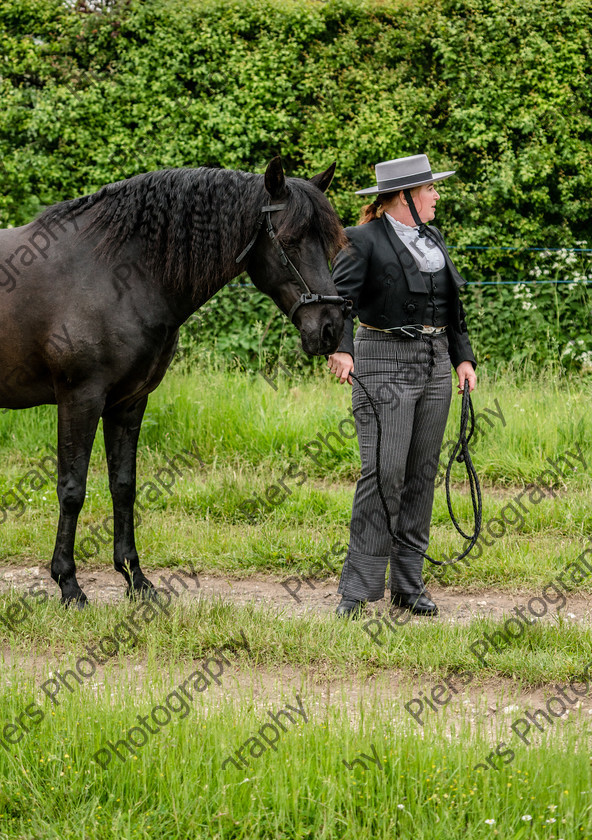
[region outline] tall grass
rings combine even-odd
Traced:
[[[341,421],[351,416],[350,386],[341,386],[327,374],[306,377],[295,372],[291,377],[281,370],[271,386],[261,374],[234,370],[212,361],[189,371],[180,367],[172,370],[150,398],[140,437],[140,458],[150,465],[160,454],[190,448],[194,441],[208,466],[254,467],[259,465],[281,470],[288,461],[302,462],[313,477],[329,480],[356,477],[359,467],[356,437],[339,442],[332,437],[332,450],[325,445],[314,460],[306,449],[307,442],[337,431]],[[503,375],[483,373],[472,400],[478,415],[501,409],[503,420],[491,415],[480,423],[481,434],[474,442],[474,461],[483,480],[502,485],[534,481],[547,466],[546,457],[555,458],[579,446],[590,453],[592,421],[588,408],[592,394],[592,382],[585,378],[546,378],[542,372],[538,378],[524,379],[507,370]],[[50,406],[0,414],[0,449],[6,450],[5,462],[33,459],[56,443],[56,408]],[[444,440],[457,439],[461,397],[453,392],[453,403]],[[590,476],[576,473],[565,480],[572,487],[590,488]],[[102,439],[99,433],[93,455],[102,466],[104,462]]]
[[[433,715],[421,733],[399,705],[368,698],[352,703],[345,693],[326,704],[304,687],[287,692],[278,687],[262,696],[254,687],[239,700],[224,699],[224,687],[216,688],[216,709],[210,699],[194,698],[187,716],[176,715],[132,754],[120,744],[119,755],[101,767],[92,756],[108,742],[126,741],[130,729],[177,685],[168,674],[159,674],[156,663],[150,668],[143,691],[134,691],[134,681],[123,676],[108,683],[105,689],[81,689],[47,714],[21,742],[0,751],[0,835],[7,840],[83,838],[95,840],[159,838],[234,840],[336,840],[342,838],[386,840],[394,837],[445,840],[460,838],[583,838],[592,832],[589,797],[592,779],[586,739],[576,720],[559,720],[546,732],[534,732],[530,746],[514,738],[514,762],[489,771],[475,769],[497,745],[488,727],[470,713]],[[15,673],[19,691],[0,695],[0,720],[16,720],[24,705],[37,699],[29,681]],[[271,713],[298,705],[297,694],[307,719],[294,715],[272,749],[258,734]],[[251,738],[257,738],[264,750],[250,743],[243,753],[248,766],[223,763]],[[373,760],[348,768],[363,753]]]
[[[504,620],[474,619],[464,624],[414,621],[380,633],[380,645],[360,622],[217,602],[176,602],[170,613],[144,623],[92,680],[70,692],[64,689],[56,706],[39,690],[40,682],[61,674],[139,607],[128,603],[94,607],[81,613],[60,609],[56,597],[32,605],[32,612],[11,630],[0,621],[0,637],[5,653],[0,690],[0,740],[11,739],[28,703],[39,704],[45,715],[16,743],[0,747],[0,839],[107,840],[111,839],[318,840],[409,838],[579,838],[592,836],[590,793],[592,784],[585,716],[574,713],[533,734],[530,746],[513,737],[514,760],[493,770],[474,769],[503,741],[509,742],[511,717],[492,724],[485,709],[462,702],[427,716],[422,729],[404,711],[405,700],[453,671],[472,671],[476,687],[496,679],[529,688],[578,677],[592,657],[591,627],[563,618],[569,607],[565,609],[479,661],[470,646],[504,627]],[[359,467],[356,439],[333,440],[333,450],[305,445],[336,430],[349,413],[349,392],[321,375],[305,378],[279,373],[276,392],[261,375],[242,373],[212,362],[191,371],[174,369],[150,400],[139,448],[139,488],[153,481],[170,457],[197,446],[203,465],[188,459],[173,487],[143,506],[137,540],[143,561],[158,584],[158,568],[181,566],[226,573],[326,574],[318,559],[347,541],[352,494]],[[507,373],[482,375],[474,400],[477,413],[500,407],[505,422],[491,414],[472,450],[484,486],[484,525],[500,515],[527,483],[536,481],[549,462],[577,447],[591,457],[590,383]],[[467,566],[447,570],[443,582],[465,588],[497,585],[539,591],[587,546],[590,533],[590,469],[566,467],[555,488]],[[50,559],[58,514],[52,481],[24,493],[22,481],[56,442],[55,407],[0,414],[2,560],[36,565]],[[100,767],[92,756],[107,742],[121,739],[215,649],[240,633],[244,632],[250,649],[237,654],[227,681],[194,698],[186,718],[177,715],[133,755]],[[244,769],[222,764],[282,708],[294,704],[298,692],[309,718],[282,731],[276,750],[266,749]],[[111,515],[105,459],[101,439],[95,446],[77,546]],[[321,675],[328,686],[354,673],[361,679],[390,674],[396,668],[409,684],[392,699],[366,691],[354,701],[350,686],[325,697],[297,673]],[[434,506],[432,552],[450,554],[461,545],[450,524],[442,486]],[[247,511],[244,504],[282,478],[291,462],[307,473],[302,483],[284,479],[290,490],[282,504]],[[466,525],[471,505],[456,466],[453,504]],[[111,563],[108,539],[86,562],[90,566]],[[455,396],[445,440],[456,437],[460,398]],[[18,609],[16,592],[0,598],[0,616]],[[260,689],[261,666],[277,672],[277,685]],[[376,762],[347,769],[361,753],[376,757]],[[297,676],[290,691],[281,685],[282,668]],[[10,489],[22,494],[22,505],[6,503]],[[237,676],[253,685],[246,692],[230,682]]]

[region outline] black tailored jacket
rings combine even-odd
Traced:
[[[353,318],[357,315],[362,323],[384,329],[414,324],[422,324],[429,297],[429,291],[412,255],[396,233],[385,215],[366,224],[344,229],[350,244],[338,254],[334,262],[332,276],[339,293],[353,301],[353,308],[345,323],[344,336],[336,352],[345,352],[354,355],[353,331]],[[469,340],[459,289],[466,284],[450,258],[441,232],[431,225],[429,230],[435,234],[449,270],[454,294],[447,331],[451,363],[456,368],[462,361],[469,361],[476,367],[476,362]]]

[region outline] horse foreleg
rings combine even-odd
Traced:
[[[144,575],[141,569],[135,542],[133,513],[136,489],[136,459],[138,439],[147,398],[144,398],[130,407],[110,410],[103,415],[103,427],[109,474],[109,484],[113,502],[114,524],[114,566],[124,577],[128,585],[127,595],[138,593],[144,596],[151,595],[155,592],[153,585]]]
[[[88,467],[94,439],[103,404],[96,396],[89,397],[72,390],[64,396],[58,394],[58,478],[57,491],[60,508],[60,513],[55,546],[51,566],[51,576],[61,588],[62,603],[67,605],[74,600],[81,608],[87,600],[76,579],[76,570],[73,552],[78,519],[85,497]]]

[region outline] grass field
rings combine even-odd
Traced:
[[[229,600],[181,599],[165,611],[124,601],[114,603],[97,603],[84,612],[62,610],[54,587],[49,598],[29,598],[26,615],[17,589],[0,595],[0,630],[4,662],[0,692],[0,838],[391,838],[592,838],[592,787],[589,738],[592,695],[584,683],[592,656],[589,610],[581,622],[568,619],[569,599],[592,593],[592,573],[572,571],[591,544],[592,385],[588,378],[562,379],[549,370],[535,376],[509,370],[482,375],[473,399],[479,422],[472,456],[484,490],[484,536],[471,561],[437,574],[438,581],[461,600],[468,593],[505,592],[511,605],[519,592],[546,599],[549,614],[498,646],[482,641],[506,630],[508,621],[476,616],[462,622],[415,620],[375,639],[371,612],[364,622],[341,623],[325,612],[291,615],[271,604],[241,606]],[[141,436],[138,464],[138,549],[149,577],[177,568],[229,578],[333,577],[321,558],[341,567],[359,461],[347,389],[321,375],[303,379],[286,368],[263,375],[236,371],[210,361],[191,371],[176,368],[151,398]],[[0,414],[0,522],[2,567],[46,566],[51,556],[58,515],[54,487],[55,407]],[[110,503],[102,436],[97,437],[76,546],[81,570],[110,567]],[[443,482],[438,483],[430,549],[436,557],[450,556],[463,545],[449,521]],[[452,499],[466,529],[470,524],[470,501],[460,466],[455,465]],[[121,644],[100,663],[88,653],[117,632]],[[304,712],[280,729],[270,716],[299,703]],[[461,397],[454,397],[445,443],[456,438]],[[259,732],[266,723],[277,728],[278,742],[270,746]],[[138,724],[160,706],[169,722]],[[223,671],[207,683],[207,667]],[[118,755],[106,743],[122,740]]]

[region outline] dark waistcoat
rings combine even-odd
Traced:
[[[442,269],[432,272],[420,271],[428,289],[428,301],[425,311],[423,324],[435,326],[445,326],[449,323],[454,302],[453,298],[452,283],[448,266],[444,265]]]

